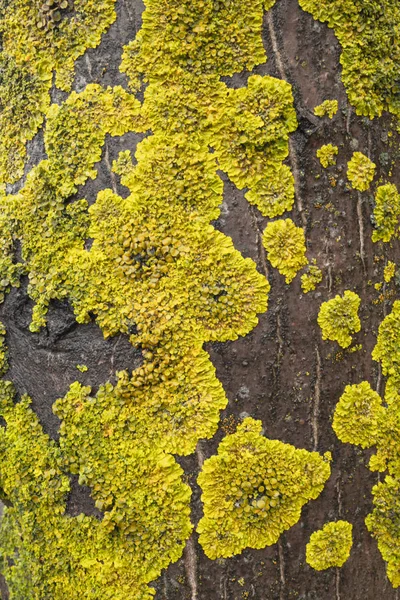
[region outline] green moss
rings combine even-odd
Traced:
[[[270,440],[262,436],[262,423],[247,417],[234,434],[226,436],[219,446],[217,455],[205,461],[198,482],[203,491],[204,515],[198,524],[199,541],[208,557],[214,559],[218,557],[228,557],[241,552],[247,547],[260,548],[276,543],[282,533],[296,523],[300,518],[302,506],[311,499],[317,498],[330,474],[330,452],[323,457],[317,453],[299,449],[276,440]]]
[[[263,244],[267,252],[268,259],[271,263],[273,267],[277,268],[281,274],[285,276],[286,283],[290,283],[296,275],[299,270],[308,263],[305,253],[306,252],[305,237],[303,229],[295,225],[291,219],[285,219],[268,223],[263,234]]]
[[[321,282],[323,277],[322,272],[316,265],[310,264],[307,268],[307,273],[304,273],[301,277],[301,285],[303,293],[308,293],[311,291],[315,290],[316,286]]]
[[[323,117],[327,115],[331,120],[335,116],[338,110],[339,106],[337,100],[326,100],[321,104],[314,108],[314,113],[316,116]]]
[[[341,298],[338,294],[332,299],[323,303],[320,308],[318,316],[318,323],[321,329],[322,335],[322,339],[327,340],[337,341],[340,346],[344,348],[348,347],[352,341],[352,334],[360,331],[361,325],[358,315],[358,311],[361,300],[357,294],[351,291],[346,290]]]
[[[397,0],[384,0],[379,4],[372,0],[300,0],[300,6],[312,14],[314,18],[327,23],[329,27],[333,28],[342,48],[341,62],[342,66],[342,80],[346,88],[350,102],[356,109],[357,114],[371,118],[381,115],[384,109],[396,115],[400,115],[399,83],[398,74],[400,63],[400,46],[398,42],[400,34],[400,7]]]
[[[372,241],[375,242],[379,241],[390,242],[393,236],[397,235],[399,230],[400,206],[400,195],[395,184],[386,184],[377,188],[375,199],[375,205],[373,214],[374,230],[372,234]]]
[[[347,176],[352,185],[353,188],[362,191],[368,190],[374,177],[376,166],[370,159],[360,152],[354,152],[352,157],[348,164]]]
[[[321,530],[314,532],[311,536],[306,548],[306,560],[309,565],[316,570],[321,571],[333,567],[341,567],[349,557],[352,545],[352,525],[346,521],[339,520],[335,522],[326,523]]]
[[[320,146],[322,147],[317,150],[316,154],[320,161],[321,165],[325,168],[332,166],[336,164],[336,156],[338,153],[338,147],[331,144]]]

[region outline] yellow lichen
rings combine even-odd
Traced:
[[[379,241],[390,242],[393,236],[397,235],[399,230],[400,206],[400,195],[395,184],[386,184],[377,188],[375,199],[375,205],[373,215],[374,230],[372,233],[372,241],[375,242]]]
[[[384,280],[387,284],[388,283],[392,280],[395,275],[396,271],[396,264],[391,261],[388,261],[388,264],[385,266],[384,271]]]
[[[73,10],[66,10],[62,1],[58,10],[54,10],[48,2],[43,1],[39,7],[35,0],[11,0],[0,7],[0,33],[2,37],[2,50],[0,54],[0,93],[2,100],[0,118],[0,183],[5,181],[12,182],[22,176],[26,141],[32,139],[42,123],[50,101],[49,93],[52,83],[53,70],[56,72],[55,84],[66,92],[70,90],[73,77],[75,60],[89,48],[97,46],[103,34],[115,19],[114,5],[116,0],[74,0]]]
[[[336,156],[338,153],[338,147],[331,144],[320,146],[322,147],[317,150],[316,154],[320,161],[321,165],[325,168],[332,166],[336,164]]]
[[[346,290],[341,298],[338,294],[332,299],[323,303],[320,308],[318,316],[318,323],[321,329],[322,335],[322,339],[327,340],[337,341],[340,346],[344,348],[348,347],[352,341],[352,334],[360,331],[361,325],[358,315],[358,311],[361,300],[357,294],[351,291]]]
[[[321,271],[318,266],[312,264],[307,266],[307,273],[304,273],[301,277],[301,288],[304,293],[308,293],[311,291],[315,290],[316,286],[322,281],[323,276]]]
[[[353,188],[360,191],[364,191],[368,190],[374,177],[376,166],[369,158],[360,152],[354,152],[352,157],[348,164],[347,176],[352,185]]]
[[[352,525],[346,521],[339,520],[334,522],[326,523],[321,530],[314,532],[311,536],[306,548],[306,560],[309,565],[316,570],[321,571],[333,567],[341,567],[349,557],[353,541],[352,538]]]
[[[331,120],[335,116],[338,110],[339,106],[337,100],[326,100],[321,104],[314,108],[314,113],[316,116],[323,117],[327,115]]]
[[[263,234],[263,244],[267,252],[268,259],[271,263],[273,267],[277,268],[281,274],[285,276],[286,283],[290,283],[296,275],[299,270],[309,262],[305,255],[306,249],[304,232],[302,228],[295,225],[292,220],[288,219],[274,221],[268,223]]]
[[[282,533],[296,523],[300,518],[302,506],[310,500],[318,497],[330,475],[330,452],[323,456],[274,440],[270,440],[262,436],[262,423],[247,417],[234,434],[226,436],[219,446],[217,455],[205,461],[198,482],[203,491],[204,515],[198,524],[199,540],[208,558],[227,557],[241,553],[246,547],[261,548],[276,543]]]
[[[327,23],[329,27],[333,28],[342,48],[340,61],[342,65],[342,79],[351,104],[355,106],[357,114],[373,118],[381,115],[384,109],[400,116],[399,85],[400,46],[398,42],[400,34],[400,7],[397,0],[383,0],[379,3],[369,0],[323,0],[300,0],[300,6],[312,14],[314,18]]]

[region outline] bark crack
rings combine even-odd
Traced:
[[[197,557],[195,548],[195,544],[193,534],[188,540],[185,547],[184,552],[184,561],[185,569],[190,588],[191,588],[191,600],[198,600],[197,581]]]
[[[108,145],[106,141],[105,146],[105,155],[104,157],[105,163],[110,174],[111,181],[113,192],[116,194],[118,194],[116,177],[115,174],[112,169],[109,157],[109,154]]]
[[[360,250],[360,256],[363,267],[364,274],[366,274],[365,254],[364,237],[364,229],[363,214],[362,210],[363,200],[361,193],[362,192],[358,192],[357,211],[358,220],[359,228]]]
[[[289,160],[291,164],[291,168],[294,179],[295,187],[296,206],[301,218],[303,226],[306,227],[306,216],[303,210],[303,203],[301,195],[300,172],[296,150],[293,140],[289,136]],[[266,17],[272,46],[278,71],[280,76],[283,80],[288,81],[283,60],[282,55],[279,49],[273,18],[271,10],[269,10]]]
[[[280,539],[278,542],[279,570],[280,572],[280,600],[287,600],[286,596],[285,595],[285,587],[286,583],[285,576],[285,563],[282,543]]]
[[[316,380],[314,392],[314,402],[312,418],[313,444],[313,450],[316,451],[318,446],[319,436],[319,429],[318,425],[319,421],[320,399],[321,375],[321,359],[317,343],[315,344],[316,364]]]

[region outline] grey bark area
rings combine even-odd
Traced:
[[[300,128],[292,135],[290,165],[296,167],[297,201],[292,215],[296,223],[305,227],[309,258],[315,258],[325,274],[322,285],[306,296],[301,293],[299,277],[288,287],[277,271],[268,266],[271,289],[269,308],[251,334],[234,342],[209,344],[207,348],[229,400],[218,432],[212,440],[201,441],[195,454],[178,460],[185,470],[193,490],[193,521],[195,525],[203,513],[196,479],[203,460],[214,454],[232,419],[238,421],[244,412],[263,421],[266,436],[312,450],[333,452],[332,475],[320,497],[303,508],[301,520],[281,537],[279,543],[263,550],[245,550],[240,556],[212,561],[205,556],[194,533],[183,556],[155,582],[157,600],[373,600],[377,597],[394,600],[398,597],[386,577],[384,563],[363,521],[372,508],[371,490],[378,477],[367,469],[368,454],[338,441],[331,427],[332,412],[346,384],[368,380],[376,390],[380,380],[377,364],[370,359],[378,327],[389,307],[384,303],[372,304],[377,295],[367,280],[382,281],[384,261],[400,259],[398,243],[389,249],[371,245],[371,207],[367,193],[360,198],[346,189],[346,164],[355,148],[370,156],[378,166],[378,177],[387,177],[389,168],[382,157],[391,152],[387,144],[388,116],[371,122],[355,116],[348,104],[340,76],[340,47],[332,31],[299,8],[296,0],[278,0],[270,14],[265,16],[263,37],[269,61],[254,71],[286,79],[293,85]],[[15,383],[19,395],[28,392],[45,431],[56,440],[59,424],[50,407],[75,379],[95,388],[113,377],[117,370],[137,368],[141,356],[133,351],[125,335],[105,341],[96,324],[76,325],[69,303],[55,302],[51,306],[47,328],[38,334],[29,333],[31,306],[24,281],[20,289],[13,289],[0,309],[0,319],[6,325],[11,367],[8,375]],[[101,45],[78,60],[74,88],[79,91],[89,82],[126,86],[126,80],[118,71],[122,48],[138,31],[143,4],[135,0],[117,0],[118,19],[103,38]],[[216,227],[230,237],[244,256],[253,258],[262,274],[268,264],[259,238],[266,222],[223,173],[225,203]],[[353,353],[338,353],[336,344],[322,341],[316,320],[320,303],[347,289],[355,290],[362,298],[360,313],[363,329],[354,337],[363,349]],[[347,519],[354,524],[354,543],[351,556],[342,569],[316,572],[305,563],[305,547],[311,533],[329,520]],[[98,191],[108,186],[126,195],[117,176],[114,180],[108,166],[122,148],[134,151],[141,136],[129,135],[122,138],[108,138],[98,168],[98,178],[77,192],[93,202]],[[337,185],[332,187],[328,173],[321,168],[315,156],[316,148],[330,142],[340,147]],[[89,490],[73,482],[69,505],[69,514],[94,513]],[[333,122],[314,118],[313,108],[324,100],[338,98],[342,110]],[[43,158],[42,137],[39,133],[30,145],[29,167]],[[250,73],[240,73],[225,81],[231,87],[245,86]],[[89,372],[80,373],[75,365],[86,364]],[[400,182],[398,164],[391,180]],[[54,88],[53,102],[64,99]]]

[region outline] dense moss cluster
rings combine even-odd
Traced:
[[[55,2],[32,0],[0,0],[0,33],[2,37],[2,50],[0,54],[0,183],[16,181],[23,173],[23,165],[26,152],[25,142],[33,138],[43,121],[44,115],[50,104],[49,92],[52,84],[53,70],[56,74],[55,83],[61,90],[70,91],[74,70],[74,61],[88,49],[95,47],[100,42],[101,36],[115,19],[114,5],[116,0],[74,0],[72,11],[62,0]]]
[[[352,341],[352,334],[360,331],[361,325],[358,315],[358,311],[361,300],[357,294],[346,289],[342,297],[337,295],[332,299],[323,303],[320,308],[318,316],[318,323],[321,329],[323,340],[330,339],[328,340],[337,341],[340,346],[344,348],[348,347]]]
[[[300,6],[312,14],[314,18],[327,23],[334,31],[342,47],[341,63],[343,68],[342,77],[350,102],[356,109],[357,114],[371,118],[381,115],[384,109],[400,116],[400,86],[398,74],[400,63],[400,7],[397,0],[384,0],[379,3],[372,0],[299,0]]]
[[[362,192],[368,190],[374,177],[376,166],[369,158],[360,152],[354,152],[352,157],[348,164],[347,176],[353,188]]]
[[[372,241],[375,242],[379,241],[390,242],[393,236],[397,235],[399,231],[400,205],[400,195],[395,184],[387,184],[378,187],[375,196],[375,205],[373,215],[374,230],[372,234]]]
[[[336,157],[338,153],[338,147],[331,144],[321,146],[317,151],[316,154],[320,161],[321,165],[325,168],[332,166],[336,164]]]
[[[308,263],[306,256],[305,234],[301,227],[297,227],[291,219],[280,219],[267,224],[263,234],[263,244],[267,252],[267,256],[273,267],[277,268],[280,273],[285,276],[286,283],[290,283],[296,275],[298,271]]]
[[[352,525],[346,521],[339,520],[335,522],[326,523],[321,530],[316,531],[311,535],[310,540],[306,547],[306,559],[308,564],[313,568],[318,571],[327,569],[333,567],[341,567],[349,557],[352,545]]]
[[[380,362],[383,375],[387,377],[384,399],[372,390],[368,382],[347,386],[336,408],[333,423],[334,430],[341,441],[359,445],[364,448],[376,447],[377,451],[370,459],[369,467],[372,471],[389,472],[384,480],[372,489],[374,509],[366,518],[367,527],[376,539],[383,558],[387,563],[387,574],[394,588],[400,586],[400,534],[399,523],[400,505],[399,500],[400,478],[400,362],[399,352],[400,344],[400,302],[396,301],[390,314],[386,316],[380,326],[377,343],[372,354],[373,359]]]
[[[225,437],[218,448],[218,454],[205,461],[203,469],[198,478],[198,482],[203,491],[204,515],[198,524],[199,541],[209,558],[226,557],[242,552],[246,547],[261,548],[276,543],[280,535],[299,520],[303,505],[310,500],[317,498],[330,474],[330,452],[323,455],[296,448],[291,445],[262,437],[262,422],[247,417],[238,427],[236,432]]]

